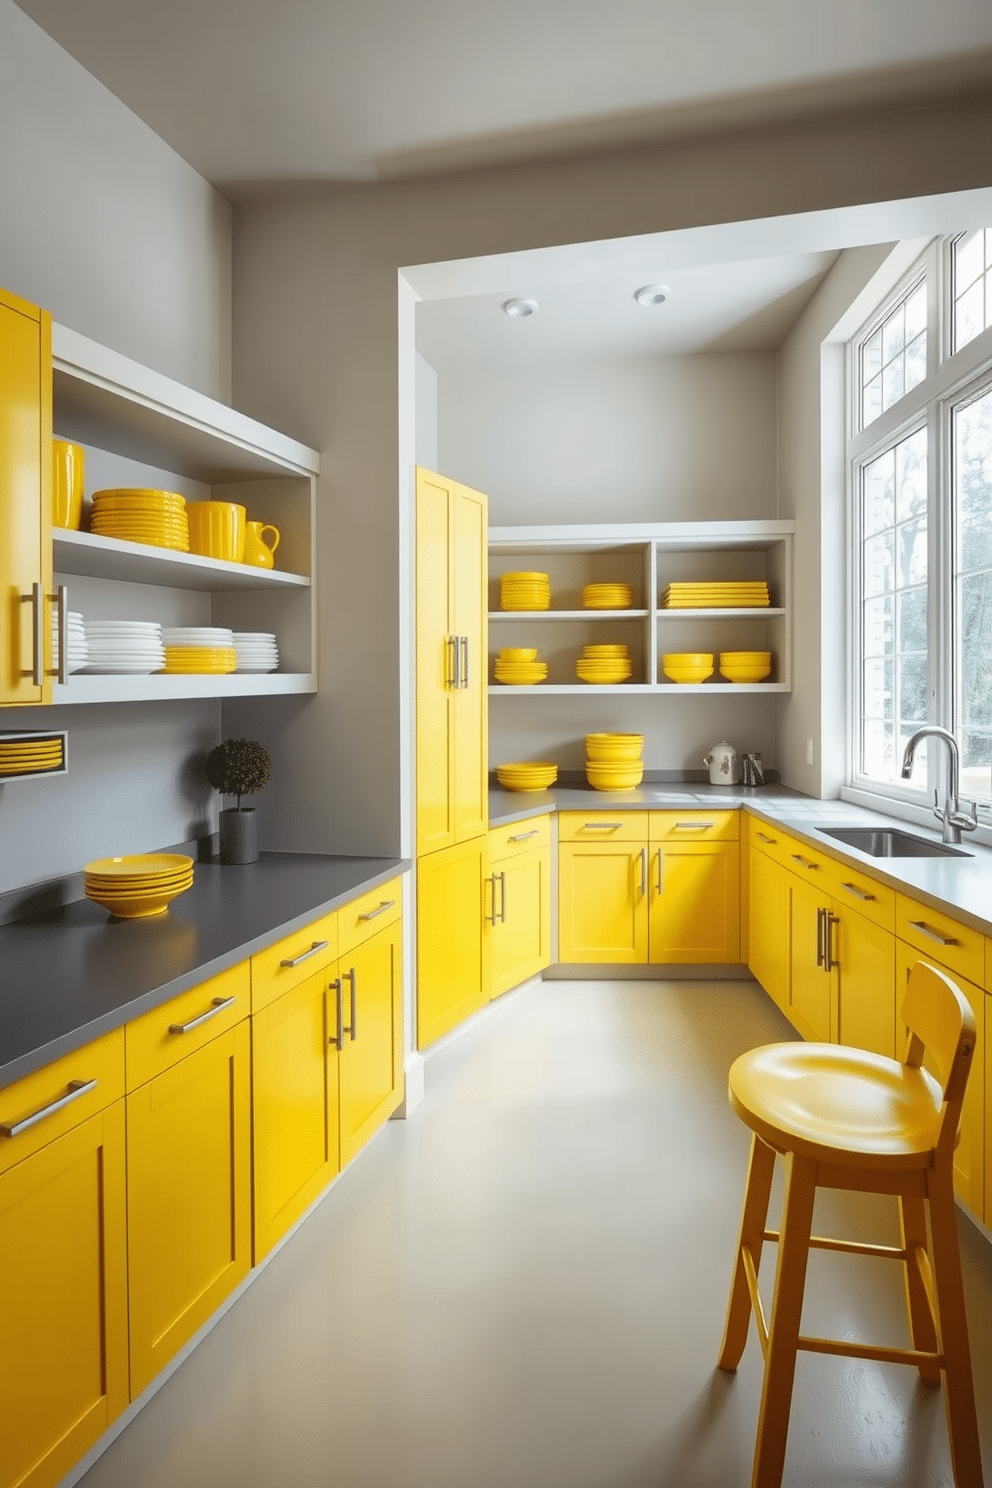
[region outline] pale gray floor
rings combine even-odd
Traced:
[[[450,1488],[748,1488],[760,1378],[760,1352],[753,1334],[736,1377],[715,1371],[749,1139],[726,1103],[726,1071],[738,1051],[791,1033],[763,993],[751,983],[555,983],[515,994],[428,1062],[426,1100],[409,1121],[390,1123],[245,1295],[83,1480],[86,1488]],[[790,1488],[935,1487],[951,1484],[941,1395],[904,1368],[806,1356],[799,1361],[785,1482]],[[902,1343],[906,1335],[896,1266],[819,1254],[811,1262],[804,1323],[808,1331]],[[983,1446],[992,1469],[992,1250],[972,1226],[961,1221]],[[895,1239],[892,1216],[847,1196],[827,1196],[816,1222],[821,1230]]]

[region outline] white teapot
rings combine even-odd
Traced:
[[[738,752],[732,744],[725,740],[714,745],[703,759],[703,764],[709,767],[711,783],[727,785],[739,783],[740,776]]]

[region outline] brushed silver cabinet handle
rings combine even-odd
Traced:
[[[485,895],[483,896],[484,918],[485,922],[495,925],[497,919],[496,904],[496,883],[497,875],[494,873],[486,877],[483,883],[488,883],[491,888],[491,912],[485,912],[484,899]]]
[[[642,896],[647,893],[647,848],[640,849],[640,892]]]
[[[374,919],[394,906],[398,902],[394,899],[386,901],[381,901],[378,907],[374,910],[359,915],[359,921],[366,922]]]
[[[446,689],[455,689],[458,684],[458,638],[453,636],[447,636],[445,640],[445,674],[444,685]]]
[[[43,642],[44,620],[44,589],[41,583],[35,582],[32,586],[31,602],[32,606],[32,680],[36,686],[42,686],[44,681],[44,647]]]
[[[0,1125],[0,1135],[8,1138],[12,1138],[27,1130],[46,1118],[56,1113],[97,1087],[98,1080],[92,1079],[87,1081],[73,1080],[68,1082],[67,1094],[63,1096],[16,1122]]]
[[[792,859],[808,870],[817,870],[818,864],[810,861],[799,854],[791,854]]]
[[[499,874],[500,884],[500,917],[501,923],[505,923],[506,919],[506,885],[505,883],[506,875],[504,871]]]
[[[824,970],[829,973],[839,964],[832,952],[832,934],[833,926],[839,923],[839,918],[828,910],[824,910]]]
[[[206,1011],[184,1024],[169,1024],[169,1033],[175,1035],[182,1035],[194,1029],[216,1016],[225,1009],[235,1004],[237,1000],[236,995],[225,998],[214,998],[210,1006]]]
[[[757,830],[756,835],[760,841],[773,846],[777,841],[777,839],[772,838]]]
[[[678,822],[674,824],[674,830],[679,831],[699,831],[711,829],[716,825],[713,821],[705,821],[703,822]]]
[[[357,1034],[357,1011],[356,974],[353,967],[342,975],[341,982],[347,979],[350,983],[350,1027],[342,1029],[342,1036],[346,1031],[350,1036],[351,1041],[355,1041]]]
[[[336,995],[336,1035],[329,1038],[328,1042],[340,1051],[343,1049],[344,1036],[342,978],[336,978],[329,983],[329,989],[334,991]]]
[[[469,679],[469,638],[467,635],[462,637],[463,649],[463,666],[461,686],[465,690],[469,689],[470,684]]]
[[[586,822],[583,826],[583,830],[620,830],[623,823],[611,822]]]
[[[943,946],[951,946],[959,944],[958,938],[944,937],[923,922],[914,922],[909,922],[911,927],[917,929],[921,934]]]
[[[539,829],[534,829],[527,832],[511,835],[507,840],[511,842],[519,842],[524,841],[539,835]]]
[[[657,892],[659,896],[663,893],[663,851],[659,848],[657,856],[658,865],[657,882]]]
[[[823,918],[825,912],[823,908],[817,908],[817,942],[816,961],[817,967],[822,967],[824,963],[824,949]]]
[[[295,967],[319,952],[327,948],[329,943],[325,940],[312,943],[309,949],[294,958],[285,958],[280,961],[280,966],[286,968],[291,968]]]
[[[846,882],[842,882],[842,887],[848,892],[863,902],[875,901],[876,897],[874,894],[866,893],[859,889],[856,885]]]

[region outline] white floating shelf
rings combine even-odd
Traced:
[[[53,565],[55,572],[105,579],[119,580],[177,588],[210,591],[242,591],[262,589],[310,588],[310,580],[305,576],[202,557],[198,555],[66,529],[53,529]]]
[[[658,608],[657,615],[658,621],[671,621],[689,619],[712,619],[728,618],[758,620],[786,615],[785,608],[770,607],[671,609]]]
[[[578,621],[601,620],[630,620],[647,618],[650,612],[645,609],[625,609],[621,610],[587,609],[583,608],[578,610],[499,611],[489,611],[489,622],[533,621]]]
[[[53,686],[53,706],[187,699],[311,693],[316,691],[316,677],[303,673],[276,673],[267,674],[239,673],[224,675],[97,674],[72,676],[66,684]]]
[[[542,684],[518,686],[492,683],[488,690],[490,696],[527,695],[573,695],[620,694],[640,696],[667,694],[706,696],[716,694],[727,695],[788,693],[791,689],[783,683],[713,683],[691,684],[665,683],[628,683],[615,685],[577,684]]]

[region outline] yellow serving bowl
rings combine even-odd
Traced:
[[[95,902],[100,904],[116,917],[123,918],[139,918],[156,916],[166,912],[170,902],[191,887],[191,882],[180,887],[166,888],[145,896],[105,893],[89,888],[85,889],[86,897]]]
[[[499,661],[513,663],[527,663],[536,661],[538,653],[537,648],[502,648],[498,655]]]
[[[763,681],[771,674],[772,664],[770,653],[765,653],[752,660],[742,660],[738,654],[720,654],[720,671],[722,676],[731,682],[742,683],[751,683]]]
[[[714,657],[712,653],[668,653],[663,656],[662,663],[664,674],[671,680],[678,682],[702,682],[714,672]]]
[[[639,785],[643,778],[644,767],[642,762],[630,763],[610,763],[590,761],[586,766],[587,782],[598,790],[615,790],[632,789]]]
[[[587,760],[592,762],[633,763],[641,760],[644,738],[640,734],[597,733],[585,736]]]
[[[496,771],[497,780],[507,789],[515,791],[542,790],[546,789],[556,781],[558,770],[557,764],[550,762],[523,762],[497,766]]]

